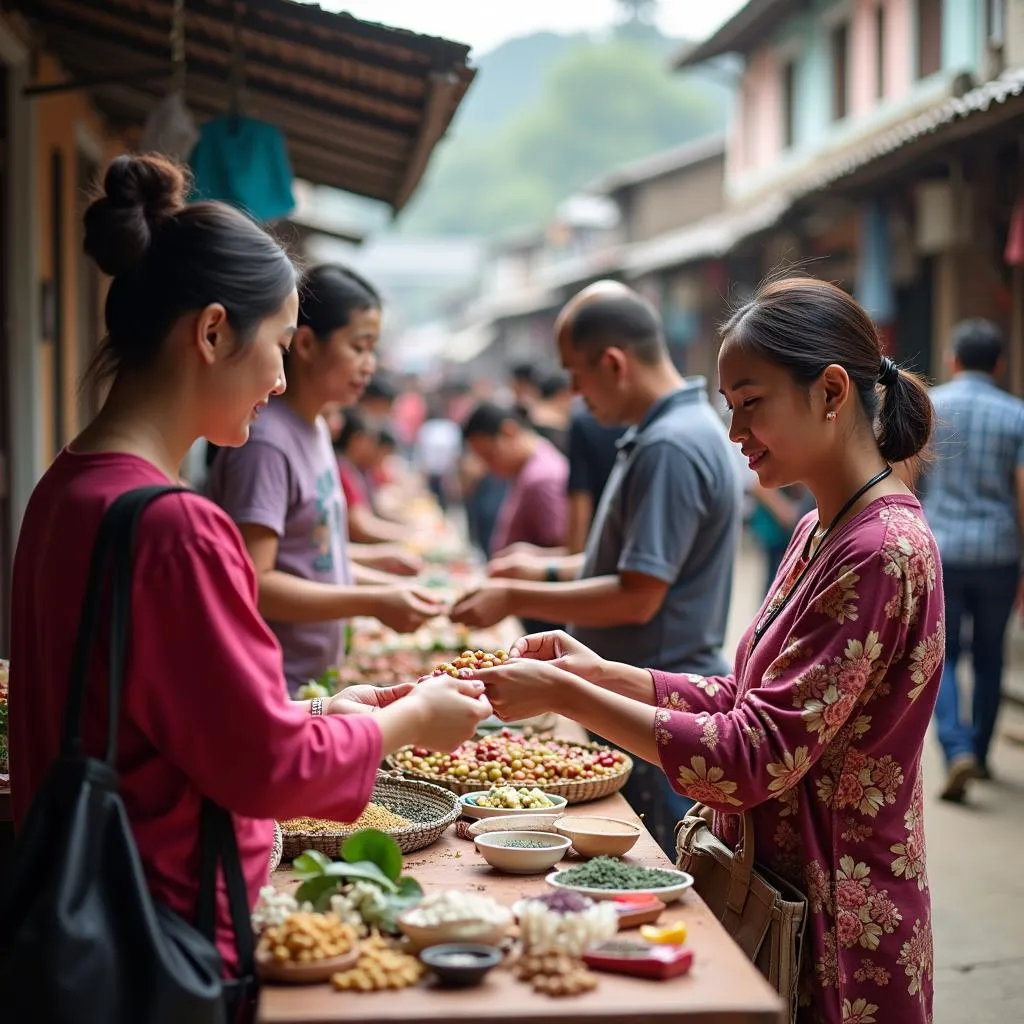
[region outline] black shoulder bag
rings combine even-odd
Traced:
[[[104,516],[95,543],[76,644],[60,756],[33,801],[0,894],[0,1002],[5,1018],[23,1024],[239,1024],[254,1018],[256,995],[252,935],[246,891],[231,814],[206,799],[202,807],[200,885],[195,927],[152,899],[121,795],[115,763],[117,732],[130,634],[131,589],[135,533],[143,511],[156,497],[184,489],[154,486],[131,491],[117,498]],[[109,704],[106,754],[102,760],[82,754],[81,722],[93,652],[104,605],[109,607]],[[222,961],[214,943],[218,862],[223,866],[239,961],[239,979],[222,982]]]

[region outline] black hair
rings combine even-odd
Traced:
[[[117,156],[106,169],[101,192],[84,211],[84,251],[112,281],[105,302],[106,335],[89,369],[90,376],[101,378],[125,371],[150,370],[168,333],[180,316],[215,303],[223,304],[241,349],[250,343],[262,321],[277,311],[296,286],[297,270],[286,253],[270,235],[237,209],[219,202],[185,203],[190,184],[188,172],[164,156],[152,154]]]
[[[397,398],[397,390],[388,377],[378,372],[370,381],[364,391],[363,396],[364,399],[381,399],[392,402]]]
[[[491,402],[482,402],[473,409],[465,420],[463,427],[463,436],[465,440],[475,437],[497,437],[506,423],[512,421],[522,426],[527,425],[521,412],[517,408],[504,406]]]
[[[634,292],[596,297],[577,308],[565,328],[573,348],[586,351],[594,362],[610,347],[616,347],[632,353],[639,362],[652,366],[668,356],[660,317],[652,305]]]
[[[398,440],[394,431],[387,427],[383,427],[378,430],[377,435],[378,444],[382,447],[393,448],[398,448]]]
[[[298,322],[299,326],[307,326],[319,339],[324,340],[337,329],[349,326],[352,312],[382,308],[381,296],[372,285],[350,268],[336,264],[323,264],[312,268],[304,274],[300,286],[300,308]]]
[[[548,400],[562,393],[571,389],[571,379],[569,374],[562,370],[553,370],[542,375],[539,382],[539,388],[542,399]]]
[[[849,376],[869,422],[876,427],[876,439],[884,460],[897,463],[921,455],[928,446],[933,426],[933,407],[924,382],[916,375],[885,359],[876,327],[866,311],[840,287],[811,277],[791,277],[762,283],[752,298],[733,313],[721,330],[723,344],[733,344],[787,370],[795,383],[809,388],[831,364],[842,366]]]
[[[537,370],[533,363],[526,361],[521,361],[512,365],[510,369],[511,376],[514,381],[522,383],[537,384]]]
[[[960,321],[953,329],[952,340],[954,354],[961,367],[965,370],[989,374],[993,373],[1004,354],[1004,342],[1002,333],[996,324],[988,320],[977,318]]]
[[[344,422],[333,444],[335,450],[342,453],[346,452],[352,440],[356,437],[368,433],[368,427],[366,419],[358,409],[351,407],[343,411]]]

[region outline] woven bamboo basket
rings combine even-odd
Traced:
[[[627,783],[633,768],[633,761],[627,754],[619,772],[595,779],[523,784],[550,794],[564,797],[569,805],[580,804],[600,799],[618,792]],[[389,768],[401,772],[406,779],[428,782],[443,787],[459,796],[489,788],[489,784],[478,780],[466,781],[429,775],[404,768],[391,757],[386,762]],[[591,749],[592,744],[565,741],[565,745]]]
[[[461,809],[457,798],[449,791],[438,785],[379,772],[371,801],[410,821],[409,826],[383,830],[396,841],[404,853],[411,853],[435,843],[460,815]],[[289,862],[307,850],[314,849],[334,858],[338,857],[341,843],[357,830],[350,828],[323,834],[314,834],[282,831],[283,841],[283,859]]]

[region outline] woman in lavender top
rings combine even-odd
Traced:
[[[411,632],[443,610],[433,596],[365,564],[373,559],[352,560],[349,548],[346,507],[328,427],[321,410],[333,402],[345,407],[356,403],[374,373],[381,325],[381,300],[370,284],[345,267],[326,265],[311,269],[301,284],[298,325],[286,364],[287,390],[261,410],[244,447],[218,451],[207,482],[210,495],[237,522],[259,577],[259,609],[283,647],[285,674],[291,691],[340,663],[344,655],[345,620],[354,615],[372,616],[400,632]]]

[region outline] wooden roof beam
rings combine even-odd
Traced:
[[[454,74],[437,72],[431,75],[431,85],[426,108],[407,168],[393,205],[395,214],[401,211],[413,194],[423,175],[436,145],[446,130],[458,81]]]
[[[303,86],[307,83],[319,102],[351,105],[369,117],[382,117],[382,112],[369,109],[379,104],[392,109],[395,122],[414,125],[419,122],[423,107],[420,98],[410,101],[374,87],[328,80],[310,75],[308,69],[292,67],[272,58],[250,56],[246,63],[247,87],[262,87],[273,90],[288,89],[295,85]],[[108,25],[94,25],[91,19],[62,15],[59,19],[46,25],[47,38],[54,40],[73,34],[87,55],[89,47],[104,46],[117,47],[154,60],[171,62],[167,44],[157,36],[140,37],[128,32],[119,31]],[[217,77],[223,74],[226,85],[230,70],[231,62],[229,53],[217,47],[199,44],[192,40],[187,47],[186,67]]]

